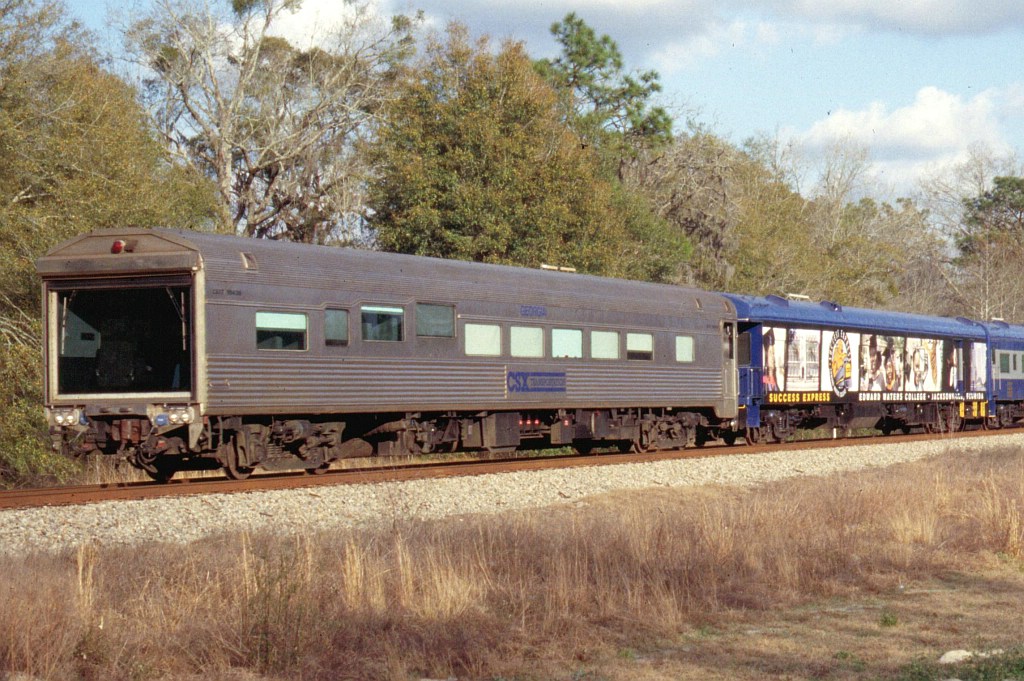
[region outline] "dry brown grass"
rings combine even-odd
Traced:
[[[982,456],[956,457],[821,479],[796,479],[746,491],[728,488],[659,489],[602,496],[573,508],[432,523],[393,523],[383,530],[280,538],[240,534],[182,547],[154,545],[125,549],[84,548],[65,556],[0,561],[5,593],[0,602],[0,670],[27,672],[44,679],[126,679],[253,674],[271,678],[379,679],[459,678],[494,679],[760,678],[853,678],[865,669],[890,672],[907,646],[928,650],[943,643],[930,617],[952,575],[993,575],[1016,598],[1022,592],[1024,462],[1017,451]],[[867,639],[875,653],[853,652],[824,626]],[[990,643],[1000,629],[990,636],[974,632],[957,647]],[[1000,646],[1020,645],[1009,629]],[[898,599],[911,591],[924,595],[913,602]],[[970,594],[954,589],[956,607]]]

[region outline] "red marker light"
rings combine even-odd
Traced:
[[[118,239],[114,241],[111,246],[110,252],[113,254],[119,254],[123,252],[127,243],[123,240]]]

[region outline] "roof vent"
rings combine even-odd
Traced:
[[[823,308],[830,311],[835,312],[842,312],[842,306],[835,302],[831,301],[827,301],[823,300],[818,304]]]

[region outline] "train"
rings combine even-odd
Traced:
[[[322,472],[340,458],[426,455],[462,451],[497,453],[552,447],[645,451],[723,443],[782,441],[805,429],[953,432],[972,422],[988,429],[1010,426],[1024,418],[1024,327],[1006,323],[878,311],[779,296],[758,297],[571,273],[165,229],[100,230],[60,244],[37,261],[43,300],[44,409],[55,447],[70,455],[103,454],[124,460],[162,482],[183,470],[222,469],[232,479],[245,479],[256,469]]]

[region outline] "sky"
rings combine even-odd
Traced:
[[[423,10],[429,26],[441,28],[452,20],[462,21],[474,34],[523,41],[532,57],[555,57],[559,50],[549,31],[552,24],[573,11],[600,34],[608,34],[621,48],[627,70],[658,70],[663,88],[659,102],[677,117],[677,130],[684,129],[687,116],[735,144],[764,133],[795,145],[811,163],[836,143],[866,150],[877,190],[892,197],[912,195],[919,181],[967,158],[973,146],[1004,156],[1024,151],[1024,3],[1019,0],[514,0],[370,0],[382,14]],[[117,39],[106,23],[120,5],[107,0],[66,0],[72,15],[113,44]],[[344,4],[339,0],[305,0],[301,13],[290,20],[291,28],[324,24]]]

